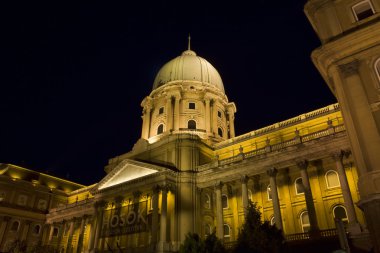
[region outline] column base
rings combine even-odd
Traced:
[[[160,253],[171,252],[170,249],[170,244],[167,242],[160,242],[158,243],[157,252]]]

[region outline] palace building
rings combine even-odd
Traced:
[[[220,75],[212,65],[189,48],[163,66],[156,76],[151,93],[142,100],[142,126],[141,137],[130,152],[111,158],[105,169],[107,175],[99,182],[88,187],[10,164],[0,164],[0,251],[6,251],[23,241],[30,248],[39,242],[62,252],[107,252],[119,250],[130,252],[176,252],[188,232],[198,233],[204,238],[214,231],[227,245],[236,241],[249,201],[257,202],[261,209],[263,219],[282,230],[288,241],[306,239],[315,235],[327,237],[334,233],[337,219],[343,222],[350,240],[359,247],[370,249],[370,236],[376,253],[380,219],[378,217],[380,188],[378,178],[380,167],[379,117],[380,73],[380,29],[372,28],[379,25],[380,1],[339,1],[309,0],[304,9],[324,45],[313,53],[313,60],[340,102],[235,137],[234,118],[237,108],[234,102],[229,101]],[[348,42],[360,40],[360,46],[354,47]]]

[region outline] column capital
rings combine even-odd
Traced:
[[[105,207],[107,203],[107,202],[103,200],[99,200],[101,201],[97,201],[94,203],[94,207],[97,209],[100,209]]]
[[[276,177],[276,176],[278,172],[278,170],[274,167],[271,168],[266,171],[268,176],[272,177]]]
[[[117,205],[121,205],[124,200],[124,197],[119,195],[120,196],[116,196],[114,199],[114,200]]]
[[[159,193],[160,189],[160,186],[158,185],[154,185],[152,188],[153,193],[155,194]]]
[[[249,179],[250,178],[246,175],[242,175],[240,179],[240,180],[242,184],[247,184],[247,183]]]
[[[310,163],[306,160],[301,160],[296,162],[298,168],[302,170],[306,170],[309,164]]]
[[[331,154],[331,155],[335,161],[341,161],[343,160],[344,152],[341,150],[337,151],[336,151]]]
[[[140,198],[140,197],[142,194],[142,192],[138,190],[137,190],[132,193],[132,194],[135,199]]]
[[[216,181],[214,186],[215,190],[221,190],[223,186],[223,182],[221,181]]]

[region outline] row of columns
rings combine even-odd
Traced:
[[[343,197],[349,222],[348,230],[353,233],[359,233],[361,230],[357,217],[349,186],[343,164],[343,158],[344,152],[338,152],[332,155],[336,164],[336,168],[338,173]],[[307,174],[308,162],[304,160],[297,163],[301,175],[307,211],[308,211],[310,226],[310,231],[311,235],[316,234],[319,230],[317,219],[308,173]],[[267,170],[267,175],[269,176],[271,196],[273,205],[274,217],[276,227],[281,230],[283,229],[280,204],[277,186],[276,176],[279,171],[275,168],[271,168]],[[216,206],[216,233],[219,238],[223,238],[223,228],[224,224],[223,219],[222,196],[222,191],[223,183],[219,181],[215,184]],[[248,189],[247,184],[249,177],[245,175],[241,177],[242,199],[242,203],[244,210],[244,215],[247,216],[248,200]]]
[[[180,115],[179,105],[180,107],[180,96],[174,96],[169,95],[166,99],[166,131],[174,130],[177,131],[179,130],[180,120],[179,113]],[[205,127],[206,133],[212,133],[216,136],[218,133],[218,110],[215,101],[209,98],[205,98]],[[143,111],[142,120],[143,118],[143,124],[141,138],[146,139],[150,138],[151,115],[153,107],[151,100],[146,98],[143,103],[144,104]],[[235,137],[234,118],[234,112],[233,107],[229,106],[228,109],[229,133],[230,137],[231,138]],[[174,109],[173,106],[173,98],[174,100]]]
[[[90,215],[84,215],[83,217],[77,218],[73,218],[70,220],[64,220],[61,225],[55,223],[51,224],[46,224],[46,228],[44,229],[44,233],[42,241],[46,245],[52,245],[53,241],[53,237],[54,229],[60,227],[61,231],[58,233],[57,248],[60,249],[63,247],[65,248],[65,253],[74,253],[73,251],[74,247],[73,243],[73,239],[75,231],[75,227],[80,221],[79,229],[78,238],[76,246],[76,251],[75,253],[79,253],[83,251],[84,243],[85,226],[89,223],[90,219]],[[89,253],[92,248],[93,250],[93,240],[92,235],[94,232],[94,228],[92,225],[87,250]],[[63,242],[63,237],[66,230],[68,231],[67,235],[67,239]],[[96,219],[91,219],[94,221]]]

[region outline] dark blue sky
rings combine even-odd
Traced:
[[[188,33],[191,33],[193,50],[213,64],[222,76],[227,96],[237,104],[236,133],[240,134],[334,103],[334,98],[310,60],[311,51],[321,44],[303,12],[304,1],[295,0],[285,1],[258,0],[241,3],[236,1],[199,3],[195,1],[133,1],[124,1],[120,3],[94,2],[72,4],[62,3],[30,3],[8,6],[2,10],[2,25],[0,104],[1,121],[0,128],[0,162],[16,164],[86,184],[97,182],[104,176],[103,168],[109,158],[129,151],[140,136],[141,120],[140,100],[150,93],[155,75],[162,65],[186,49]]]

